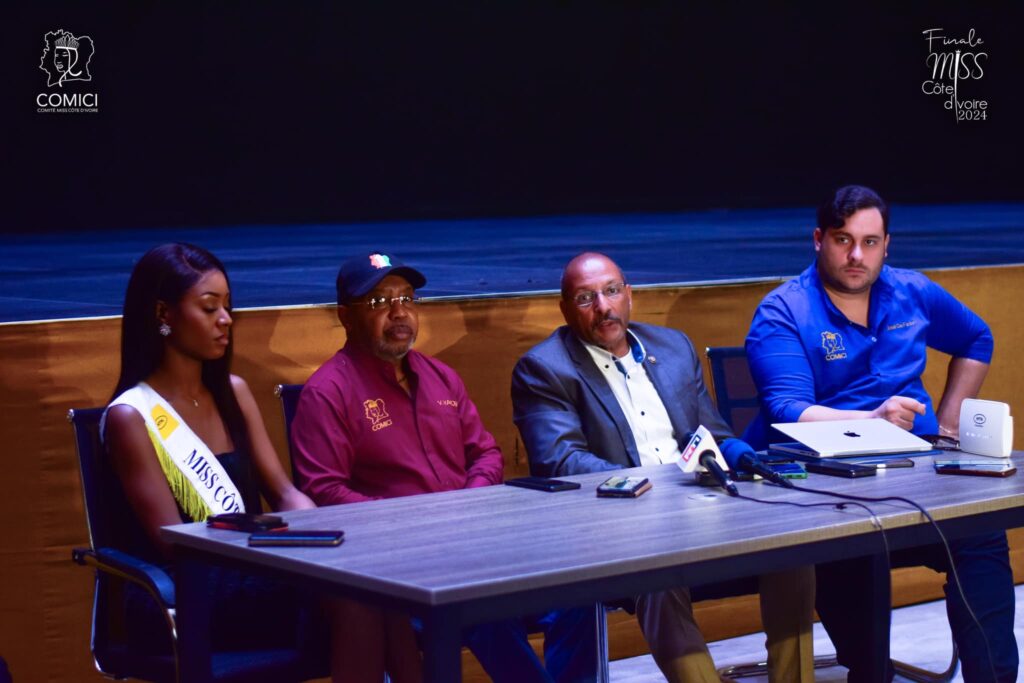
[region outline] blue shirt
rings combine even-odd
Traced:
[[[873,410],[893,395],[912,397],[926,406],[926,414],[914,419],[914,434],[938,433],[938,426],[932,403],[921,380],[930,347],[951,355],[989,363],[993,350],[993,339],[987,323],[922,273],[885,266],[871,288],[868,327],[853,323],[833,305],[821,282],[815,262],[800,275],[768,294],[756,310],[746,344],[748,360],[760,397],[761,413],[748,428],[744,438],[756,448],[765,448],[769,441],[786,440],[777,433],[769,434],[768,425],[774,422],[796,422],[805,409],[815,404],[842,410]]]

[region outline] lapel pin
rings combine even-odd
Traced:
[[[657,361],[656,357],[652,355],[653,356],[648,356],[648,359],[651,364],[655,364],[658,362]]]

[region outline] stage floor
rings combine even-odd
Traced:
[[[685,284],[788,277],[799,273],[813,258],[811,239],[815,210],[814,209],[714,210],[666,214],[628,214],[336,224],[147,229],[2,236],[0,259],[0,323],[9,322],[119,315],[127,279],[134,262],[150,247],[168,241],[188,241],[212,250],[226,265],[232,282],[234,306],[241,308],[318,304],[335,301],[334,279],[341,260],[372,249],[392,253],[423,271],[429,281],[421,293],[429,297],[504,295],[557,290],[562,266],[575,254],[588,249],[604,251],[617,260],[633,285]],[[895,266],[922,269],[1024,263],[1024,203],[896,206],[891,209],[892,240],[888,262]]]
[[[951,636],[944,601],[940,600],[892,610],[891,645],[892,656],[898,660],[934,671],[942,671],[949,665],[951,650]],[[765,633],[759,633],[708,643],[715,665],[722,667],[765,660]],[[663,683],[664,679],[650,655],[610,662],[611,683]],[[1019,650],[1024,644],[1024,584],[1015,587],[1016,603],[1014,630]],[[844,683],[847,679],[847,668],[838,666],[815,670],[815,683]],[[834,655],[834,647],[820,623],[814,623],[814,655]],[[743,679],[744,683],[768,683],[768,676],[752,676]],[[949,683],[963,683],[963,672],[959,669]],[[898,683],[910,680],[897,675],[894,680]]]

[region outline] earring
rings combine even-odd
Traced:
[[[161,323],[158,330],[161,335],[165,337],[169,336],[171,332],[170,326],[166,323]]]

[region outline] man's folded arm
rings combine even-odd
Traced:
[[[775,305],[762,304],[755,315],[746,343],[748,360],[762,406],[767,409],[769,420],[776,422],[800,422],[876,418],[885,419],[905,429],[911,429],[916,416],[925,414],[925,406],[914,398],[903,396],[892,396],[871,410],[838,409],[817,404],[814,389],[816,384],[810,364],[798,334],[784,311]]]
[[[535,358],[526,355],[515,366],[512,381],[512,396],[514,419],[527,451],[533,475],[549,477],[621,469],[619,465],[612,464],[589,451],[587,443],[576,407],[569,399],[559,378]]]
[[[759,334],[747,338],[748,359],[762,406],[767,408],[770,421],[782,423],[877,418],[887,419],[908,429],[914,414],[923,414],[924,406],[914,399],[907,397],[892,397],[873,410],[838,409],[816,404],[813,390],[815,383],[812,370],[798,335],[787,326],[776,322],[762,323]]]

